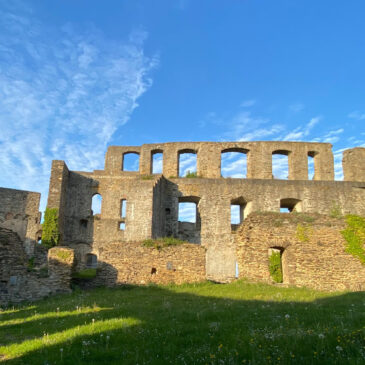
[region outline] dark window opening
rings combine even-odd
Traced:
[[[289,151],[281,150],[277,150],[272,153],[272,175],[273,179],[284,179],[284,180],[289,178],[289,161],[288,156],[290,152]]]
[[[170,208],[166,208],[165,211],[165,212],[168,216],[171,212]]]
[[[157,273],[157,269],[153,267],[151,270],[151,275],[156,275]]]
[[[162,174],[163,168],[163,153],[161,150],[151,151],[151,173],[154,174]]]
[[[229,177],[232,178],[247,178],[247,150],[239,149],[230,149],[222,151],[221,156],[221,176],[225,178]]]
[[[289,198],[285,198],[287,199],[281,199],[280,202],[280,212],[282,213],[301,212],[302,212],[302,201],[297,199]]]
[[[138,172],[139,170],[139,154],[135,152],[128,152],[123,154],[122,171],[127,171]]]
[[[92,208],[91,206],[92,211],[92,215],[94,215],[101,214],[102,196],[99,194],[95,194],[92,198]]]
[[[97,268],[97,256],[94,254],[87,254],[86,257],[86,267],[89,268]]]
[[[89,221],[85,219],[81,219],[80,222],[80,226],[84,228],[87,228],[88,222]]]
[[[193,177],[197,175],[197,156],[196,151],[192,150],[184,150],[179,152],[178,169],[179,173],[179,177]]]

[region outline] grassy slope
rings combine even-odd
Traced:
[[[306,289],[282,288],[239,281],[228,285],[205,283],[195,285],[134,287],[128,289],[100,289],[55,297],[26,306],[0,312],[0,359],[10,364],[270,364],[296,363],[311,364],[365,364],[365,293],[343,293],[331,294],[312,291]]]

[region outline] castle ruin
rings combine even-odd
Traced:
[[[331,145],[326,143],[282,142],[186,142],[181,143],[146,144],[141,146],[112,146],[107,149],[104,169],[91,172],[70,171],[64,161],[53,160],[47,207],[57,209],[61,246],[73,254],[72,270],[80,270],[86,267],[98,267],[98,273],[93,282],[97,285],[135,284],[201,281],[207,279],[219,282],[228,282],[238,277],[267,282],[271,281],[268,269],[268,251],[275,249],[282,253],[283,283],[328,290],[365,290],[365,266],[357,259],[344,251],[344,240],[340,233],[345,223],[333,216],[334,209],[340,215],[353,214],[365,216],[365,148],[354,148],[343,151],[343,167],[344,181],[334,181],[334,163]],[[0,189],[0,233],[16,234],[26,257],[37,257],[39,249],[37,243],[41,236],[39,205],[40,194],[9,189]],[[247,156],[247,178],[223,178],[221,171],[221,155],[227,152],[241,152]],[[2,238],[0,247],[2,264],[0,293],[11,292],[11,278],[20,276],[11,272],[11,260],[3,259],[6,238]],[[143,240],[170,236],[190,242],[180,246],[158,250],[140,245]],[[179,157],[186,152],[196,154],[197,177],[179,177]],[[272,159],[275,154],[288,156],[288,180],[273,179]],[[195,223],[178,221],[179,203],[195,203],[196,211]],[[298,238],[297,229],[302,224],[300,218],[311,216],[310,233],[305,240]],[[139,155],[139,171],[125,171],[125,157],[129,154]],[[101,214],[94,214],[91,208],[93,197],[96,193],[102,197]],[[162,173],[154,174],[153,163],[155,154],[162,156]],[[239,206],[239,225],[231,224],[231,205]],[[314,158],[314,179],[308,180],[308,157]],[[285,207],[291,214],[279,213]]]

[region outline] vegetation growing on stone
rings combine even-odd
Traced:
[[[334,201],[333,200],[332,205],[330,212],[330,216],[337,219],[342,218],[342,214],[340,206]]]
[[[143,241],[142,245],[145,247],[152,247],[158,249],[158,250],[167,247],[171,246],[175,246],[188,243],[185,241],[183,241],[173,237],[162,237],[164,238],[152,239],[147,239]]]
[[[188,170],[185,175],[186,178],[195,178],[199,177],[197,176],[197,172],[196,171],[190,172],[192,171]]]
[[[347,227],[341,233],[346,241],[346,245],[345,252],[349,253],[360,260],[363,265],[365,265],[365,218],[360,216],[352,215],[347,215],[345,219],[347,224]]]
[[[33,271],[34,269],[34,262],[35,258],[33,257],[29,259],[28,262],[27,267],[27,271]]]
[[[153,180],[154,178],[154,176],[152,175],[144,175],[140,178],[143,180]]]
[[[59,259],[63,261],[66,261],[71,257],[72,253],[70,251],[60,250],[58,252],[57,250],[56,257]]]
[[[85,269],[73,274],[72,277],[78,279],[91,279],[95,277],[97,272],[98,271],[94,268],[88,268],[90,269]]]
[[[312,233],[312,227],[308,225],[304,225],[298,224],[296,230],[296,237],[299,241],[304,242],[309,242],[310,237]]]
[[[269,271],[272,278],[276,283],[282,283],[283,281],[282,269],[281,260],[281,253],[278,251],[272,251],[271,255],[269,257]]]
[[[42,226],[42,245],[43,245],[49,248],[56,246],[58,244],[60,236],[58,222],[58,209],[56,208],[46,208],[44,218],[44,222]]]

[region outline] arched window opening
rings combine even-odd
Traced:
[[[280,212],[282,213],[301,212],[302,212],[302,201],[297,199],[290,198],[280,199]]]
[[[178,215],[178,238],[193,243],[200,243],[200,238],[201,222],[199,210],[199,198],[191,196],[189,197],[183,197],[179,198]]]
[[[251,211],[251,202],[248,203],[241,197],[236,199],[231,200],[231,228],[233,231],[237,229],[238,229],[239,225],[241,224]]]
[[[271,277],[274,282],[279,283],[283,283],[283,265],[282,261],[284,249],[279,247],[272,247],[268,249],[268,250],[269,272]]]
[[[90,253],[86,255],[86,267],[89,268],[96,269],[97,267],[97,256],[94,254],[90,254]]]
[[[122,171],[135,171],[133,172],[139,171],[139,154],[135,152],[128,152],[123,154]]]
[[[151,152],[151,173],[154,174],[162,174],[163,170],[163,151],[161,150],[155,150]]]
[[[40,244],[43,242],[41,241],[42,235],[42,231],[38,231],[36,234],[36,241],[39,245]]]
[[[228,149],[221,152],[221,176],[225,178],[229,177],[232,178],[247,178],[247,150],[241,149],[236,149]]]
[[[92,215],[96,215],[101,214],[102,196],[99,194],[95,194],[92,198],[92,205],[91,209],[92,211]]]
[[[290,152],[285,150],[277,150],[272,153],[272,175],[273,179],[284,179],[282,180],[288,179],[289,175],[289,169],[288,156]]]
[[[197,155],[196,151],[192,150],[181,150],[179,152],[178,165],[179,177],[196,177],[197,173]]]
[[[318,155],[318,153],[314,151],[310,151],[309,153],[308,151],[308,180],[314,180],[315,176],[315,161],[316,157],[314,156]]]

